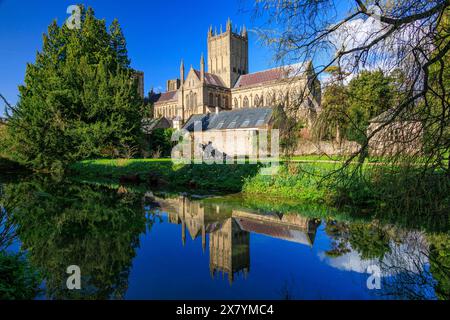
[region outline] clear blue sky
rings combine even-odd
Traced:
[[[192,64],[198,68],[201,53],[207,54],[206,41],[207,30],[211,24],[219,28],[222,23],[224,27],[229,16],[236,26],[245,23],[248,28],[254,27],[250,14],[242,11],[243,7],[242,0],[213,1],[209,0],[173,0],[169,1],[157,0],[137,0],[119,1],[95,0],[82,2],[61,0],[33,1],[0,0],[0,92],[14,105],[18,99],[18,85],[23,83],[27,62],[34,62],[36,53],[42,47],[42,35],[54,18],[61,25],[67,18],[66,8],[72,4],[81,3],[93,7],[98,18],[105,18],[108,26],[114,18],[118,18],[124,31],[127,41],[129,54],[134,68],[145,72],[145,91],[147,92],[153,87],[165,88],[165,80],[178,77],[180,60],[184,58],[187,69]],[[271,52],[259,45],[256,35],[250,34],[250,72],[261,70],[273,66]],[[4,105],[0,101],[0,115],[3,115]]]

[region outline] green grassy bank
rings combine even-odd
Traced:
[[[248,196],[254,196],[288,200],[304,203],[324,204],[331,207],[357,209],[360,213],[371,212],[388,212],[392,215],[398,215],[398,219],[411,215],[423,215],[432,219],[433,223],[447,225],[450,208],[450,179],[442,172],[422,172],[420,168],[407,170],[386,168],[382,166],[365,166],[356,173],[351,170],[341,171],[337,174],[331,174],[339,169],[340,163],[292,163],[288,166],[283,164],[276,175],[261,175],[259,165],[240,164],[230,165],[175,165],[168,159],[131,159],[129,160],[94,160],[78,162],[70,167],[73,176],[82,181],[99,181],[105,183],[120,184],[121,178],[129,176],[139,176],[140,182],[155,181],[156,176],[160,187],[183,188],[194,191],[204,191],[209,193],[220,192],[227,193],[242,192]]]
[[[94,181],[113,184],[118,183],[125,178],[133,178],[138,176],[140,182],[147,183],[157,182],[160,187],[183,188],[188,188],[194,190],[210,192],[240,192],[246,178],[257,175],[260,166],[254,165],[237,164],[231,165],[187,165],[173,164],[170,159],[138,159],[120,160],[93,160],[83,161],[73,164],[70,168],[71,173],[78,181]]]

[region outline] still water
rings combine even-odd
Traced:
[[[224,196],[195,196],[184,193],[153,192],[142,187],[98,186],[36,177],[32,179],[4,182],[1,187],[0,202],[2,213],[14,226],[15,237],[5,250],[9,252],[25,251],[28,264],[41,276],[41,292],[34,298],[41,299],[82,298],[99,299],[435,299],[447,295],[448,273],[440,271],[443,264],[437,243],[448,242],[448,233],[423,231],[381,222],[377,219],[356,217],[319,208],[304,208],[276,203],[272,200],[247,198],[240,195]],[[70,265],[78,265],[81,271],[81,290],[68,290],[66,268]]]

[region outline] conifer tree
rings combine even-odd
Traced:
[[[113,40],[112,35],[108,33],[105,21],[95,18],[94,11],[90,8],[86,11],[83,7],[81,29],[69,29],[64,24],[61,28],[54,22],[48,27],[48,33],[44,35],[42,51],[37,53],[36,62],[27,65],[24,85],[19,87],[20,97],[18,104],[11,116],[8,127],[10,140],[8,144],[11,156],[18,161],[35,169],[44,169],[64,167],[68,163],[82,159],[103,156],[120,156],[123,149],[133,148],[139,142],[141,117],[139,112],[142,102],[137,91],[136,82],[132,80],[132,70],[128,68],[129,61],[126,54],[125,41],[122,34],[120,54],[111,47],[111,43],[115,43],[121,34],[119,24],[115,21],[113,29],[117,39]]]
[[[130,63],[128,57],[128,53],[126,43],[126,41],[119,23],[115,18],[110,27],[109,32],[111,38],[110,45],[111,49],[116,53],[116,56],[120,66],[124,68],[128,68]]]

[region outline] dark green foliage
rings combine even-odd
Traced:
[[[12,205],[6,209],[12,212],[13,219],[17,226],[17,232],[22,242],[22,247],[29,252],[28,257],[31,265],[37,268],[46,280],[46,294],[48,298],[61,299],[99,299],[122,298],[126,292],[129,272],[136,249],[139,245],[139,235],[145,231],[150,222],[146,218],[142,206],[143,193],[137,193],[126,190],[119,191],[115,189],[85,185],[68,184],[64,181],[55,182],[45,177],[34,177],[23,182],[6,184],[4,188],[5,202]],[[67,275],[66,268],[72,264],[80,266],[82,290],[68,290],[66,286]]]
[[[111,27],[111,35],[107,31],[104,20],[97,20],[92,9],[83,10],[81,30],[69,30],[65,25],[60,27],[54,22],[48,27],[48,32],[44,37],[42,51],[37,54],[35,63],[27,65],[25,84],[20,87],[20,100],[16,109],[13,113],[8,125],[9,141],[8,152],[12,158],[35,169],[50,169],[56,161],[58,168],[76,160],[107,155],[120,156],[120,151],[136,145],[140,134],[140,109],[142,102],[138,94],[135,81],[132,80],[132,70],[128,69],[125,42],[117,21]]]
[[[128,53],[126,43],[126,41],[119,23],[117,19],[114,19],[109,29],[109,33],[111,38],[110,42],[110,46],[116,54],[116,58],[118,63],[120,67],[124,68],[128,68],[130,64],[130,61],[128,57]]]
[[[155,155],[157,157],[168,157],[171,155],[172,149],[176,144],[176,142],[171,141],[172,135],[174,131],[172,128],[166,129],[159,128],[152,131],[152,132],[146,139],[148,143],[148,150],[151,155]]]
[[[337,71],[330,71],[333,80],[329,85],[325,87],[322,105],[323,109],[314,128],[315,135],[321,139],[335,139],[339,140],[343,138],[363,144],[366,138],[366,132],[369,124],[369,120],[377,116],[387,110],[394,107],[399,97],[399,90],[401,79],[401,73],[395,72],[389,76],[379,70],[377,71],[364,71],[359,74],[346,85],[341,81],[342,75]]]
[[[385,230],[376,225],[368,224],[355,223],[350,225],[349,229],[350,233],[349,241],[353,249],[354,249],[360,254],[361,258],[366,260],[373,259],[383,259],[386,253],[390,252],[390,248],[389,243],[391,239]]]
[[[437,234],[429,237],[430,243],[430,270],[437,282],[435,288],[436,294],[439,300],[450,300],[450,238],[449,234]]]
[[[348,126],[346,134],[348,139],[356,141],[360,143],[364,143],[367,128],[369,123],[368,121],[378,115],[394,106],[395,93],[396,89],[394,85],[395,79],[386,75],[380,70],[371,72],[369,71],[363,71],[355,78],[351,80],[348,86],[348,102],[349,106],[347,114],[353,124]]]
[[[9,253],[5,251],[0,251],[0,300],[27,300],[34,299],[39,292],[40,278],[38,274],[30,265],[24,253],[17,254]]]

